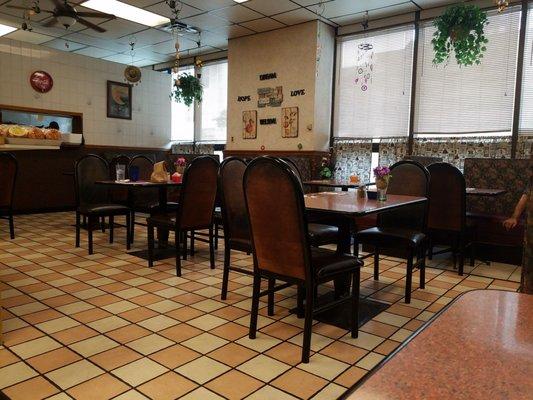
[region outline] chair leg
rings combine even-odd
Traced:
[[[411,299],[412,281],[413,261],[414,255],[412,250],[410,250],[409,253],[407,263],[406,280],[405,299],[405,303],[410,303]]]
[[[471,255],[470,260],[470,266],[473,267],[475,266],[476,248],[475,242],[472,241],[470,244],[470,251]]]
[[[274,295],[275,279],[271,278],[269,278],[268,283],[268,302],[267,315],[269,316],[273,316],[274,314]]]
[[[148,249],[148,267],[151,268],[153,267],[154,245],[154,228],[152,225],[148,224],[147,229]]]
[[[374,280],[379,280],[379,251],[378,247],[375,247],[374,252]]]
[[[190,256],[194,256],[195,250],[195,231],[191,231],[190,251]]]
[[[175,231],[175,240],[176,260],[176,273],[178,277],[181,277],[181,248],[180,244],[181,240],[180,235],[181,237],[181,232],[179,231]]]
[[[214,234],[214,246],[215,250],[218,250],[219,232],[219,225],[217,221],[215,221],[214,226],[215,231]]]
[[[12,240],[15,239],[14,221],[13,216],[12,210],[10,210],[8,220],[9,218],[9,223],[10,237]]]
[[[100,226],[102,233],[105,233],[105,217],[101,217],[100,220]]]
[[[304,316],[304,301],[305,291],[303,286],[302,285],[298,285],[297,290],[297,317],[299,318],[303,318]]]
[[[426,261],[426,257],[427,249],[422,244],[422,248],[420,252],[421,254],[421,258],[419,268],[420,278],[419,287],[422,289],[426,288],[425,287],[425,277]]]
[[[360,256],[359,255],[359,245],[355,238],[355,236],[354,235],[353,255],[356,257]]]
[[[261,282],[261,276],[258,274],[254,274],[253,286],[252,303],[250,320],[249,335],[250,340],[256,338],[257,325],[259,304],[259,298]]]
[[[76,231],[75,246],[76,248],[80,247],[80,213],[78,212],[76,212],[76,223],[75,227]],[[85,219],[85,216],[84,217]]]
[[[131,231],[130,236],[131,242],[133,245],[135,238],[134,240],[135,232],[135,211],[132,210],[131,215],[131,225],[130,229]]]
[[[114,240],[114,216],[109,216],[109,243],[112,244]]]
[[[465,249],[464,242],[464,238],[461,234],[458,239],[459,241],[459,264],[458,273],[461,277],[462,276],[464,272],[464,257]]]
[[[312,326],[313,314],[313,305],[314,301],[313,296],[313,291],[311,287],[307,287],[306,290],[305,318],[304,325],[304,332],[302,354],[302,363],[309,363],[310,350],[311,342]]]
[[[223,273],[222,286],[221,299],[226,301],[227,297],[228,286],[229,276],[230,260],[231,254],[231,250],[229,246],[225,246],[224,253],[224,260]]]
[[[131,217],[130,213],[128,213],[125,215],[126,221],[126,244],[127,250],[130,250],[131,248]]]
[[[93,253],[93,228],[95,224],[92,218],[89,215],[87,224],[88,236],[88,247],[89,255],[92,255]]]
[[[427,250],[428,255],[428,259],[431,260],[433,259],[433,253],[434,255],[433,247],[433,243],[431,239],[432,238],[428,239],[428,252]]]
[[[358,310],[359,303],[360,281],[360,269],[358,268],[352,275],[352,299],[351,322],[351,338],[358,338],[358,331],[359,309]]]
[[[188,249],[187,251],[188,246],[188,242],[187,237],[188,234],[187,231],[184,231],[182,236],[183,242],[183,259],[186,260],[187,260],[187,255]]]
[[[212,225],[209,229],[209,241],[210,261],[210,268],[213,269],[215,268],[215,260],[213,238],[213,230]]]

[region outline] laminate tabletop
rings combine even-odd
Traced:
[[[356,192],[322,192],[320,193],[314,193],[305,195],[305,205],[308,210],[320,211],[353,216],[361,216],[390,210],[405,206],[426,202],[427,198],[421,197],[398,195],[387,195],[387,201],[378,201],[375,199],[363,199],[358,197]]]
[[[110,186],[133,187],[158,187],[181,186],[183,183],[179,182],[168,181],[162,182],[140,181],[130,181],[128,180],[124,181],[106,180],[104,181],[96,181],[95,183],[97,184]]]
[[[360,382],[343,398],[349,400],[511,400],[531,400],[533,392],[533,308],[533,295],[493,290],[473,290],[460,296],[440,313]]]

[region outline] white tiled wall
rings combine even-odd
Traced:
[[[0,38],[0,104],[66,111],[83,113],[83,125],[86,144],[134,147],[166,147],[170,141],[171,119],[171,103],[169,97],[171,85],[171,78],[169,74],[142,69],[142,82],[132,89],[133,105],[132,120],[106,118],[106,80],[123,82],[123,72],[125,65],[54,50],[44,47],[3,38]],[[34,70],[43,70],[51,74],[54,80],[54,88],[46,94],[39,94],[32,89],[29,83],[29,77]]]

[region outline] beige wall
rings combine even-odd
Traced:
[[[297,151],[299,142],[306,151],[327,149],[329,140],[330,109],[333,62],[334,32],[332,28],[321,23],[321,34],[322,48],[318,74],[320,78],[317,84],[317,20],[308,23],[236,39],[230,40],[228,51],[228,133],[227,150],[260,150],[263,145],[266,151],[281,150]],[[299,134],[297,138],[282,138],[281,119],[282,107],[299,107]],[[272,107],[258,108],[257,103],[257,88],[283,86],[284,99],[281,107]],[[248,110],[258,110],[257,139],[242,139],[242,112]],[[277,118],[277,125],[260,125],[259,120],[264,118]],[[261,81],[258,75],[275,72],[278,78]],[[291,91],[305,89],[305,96],[290,97]],[[251,96],[251,102],[237,102],[238,96]]]
[[[132,120],[111,119],[106,117],[106,80],[123,82],[123,72],[125,65],[55,50],[49,48],[8,39],[0,38],[0,104],[83,113],[83,122],[85,142],[92,145],[106,145],[136,147],[166,147],[170,141],[171,117],[171,105],[169,97],[171,86],[171,78],[169,74],[142,69],[143,76],[141,84],[133,88],[133,105]],[[39,94],[32,89],[28,81],[30,74],[36,70],[44,70],[51,74],[54,80],[54,87],[49,93]]]

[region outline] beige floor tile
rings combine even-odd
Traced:
[[[117,316],[110,316],[105,318],[94,321],[87,324],[90,327],[102,333],[104,333],[120,328],[129,324],[130,323],[126,320]]]
[[[208,333],[204,333],[197,336],[182,342],[180,344],[200,353],[205,354],[214,350],[228,343],[228,341],[217,336],[212,335]]]
[[[341,395],[346,392],[346,388],[344,388],[341,386],[334,383],[331,383],[321,390],[319,393],[312,397],[312,400],[328,400],[340,398]]]
[[[159,315],[154,317],[143,320],[137,324],[141,326],[152,331],[157,332],[178,324],[179,322],[172,318],[170,318],[164,315]]]
[[[191,381],[179,375],[171,371],[163,375],[162,375],[157,378],[138,387],[136,389],[152,399],[163,400],[173,400],[181,397],[185,394],[195,389],[198,385]]]
[[[93,378],[105,372],[93,364],[85,360],[82,360],[77,362],[53,371],[46,374],[46,377],[63,389],[67,389]]]
[[[213,392],[202,387],[199,388],[182,397],[180,400],[224,400],[224,398],[214,393]]]
[[[130,385],[137,386],[142,384],[150,380],[167,372],[169,370],[148,358],[143,358],[131,363],[127,364],[112,371],[113,374]]]
[[[242,399],[264,385],[263,382],[260,381],[240,372],[235,370],[231,370],[209,382],[205,386],[208,388],[219,394],[220,394],[229,399]]]
[[[228,321],[222,318],[209,314],[205,314],[205,315],[195,318],[191,320],[187,321],[188,324],[203,330],[205,331],[209,331],[219,326],[226,324]]]
[[[352,338],[350,332],[339,340],[347,343],[367,350],[371,350],[377,346],[385,340],[384,338],[371,334],[365,332],[359,331],[358,338]]]
[[[274,387],[270,386],[264,386],[246,398],[246,400],[272,400],[274,399],[279,400],[296,400],[299,399],[282,391]]]
[[[148,355],[156,352],[163,349],[174,345],[174,342],[166,338],[156,334],[152,334],[147,336],[146,336],[128,343],[127,342],[127,346],[144,355]]]
[[[134,390],[131,390],[119,396],[114,398],[113,400],[149,400],[149,398]]]
[[[138,307],[139,306],[131,302],[127,301],[123,300],[125,301],[121,301],[104,306],[102,308],[107,311],[114,314],[118,314],[127,311],[134,309]]]
[[[10,386],[28,379],[37,375],[37,372],[23,362],[19,362],[7,366],[0,369],[0,389]]]
[[[92,337],[70,345],[70,348],[87,358],[94,355],[108,350],[115,347],[119,346],[118,343],[102,335],[97,335],[99,336]]]
[[[184,376],[200,384],[203,384],[230,370],[231,368],[219,362],[204,356],[194,360],[182,366],[178,367],[175,371]]]
[[[56,341],[48,336],[44,336],[12,347],[9,349],[23,359],[27,359],[37,355],[42,354],[55,349],[61,347],[61,344]]]
[[[327,337],[319,334],[313,333],[311,336],[311,350],[316,352],[326,347],[333,342],[333,339]],[[288,340],[289,342],[297,345],[302,347],[303,341],[303,333],[301,333],[295,336]]]
[[[37,324],[36,327],[45,332],[51,334],[57,332],[74,327],[80,325],[80,323],[73,319],[68,317],[62,317],[55,319]]]
[[[370,370],[376,366],[379,362],[385,358],[385,356],[377,353],[371,352],[357,363],[356,366],[367,370]]]
[[[259,352],[263,352],[275,346],[281,342],[280,340],[267,335],[266,334],[258,333],[255,339],[251,339],[246,336],[236,341],[236,343],[249,348],[255,351]]]
[[[325,356],[321,354],[315,354],[310,357],[310,362],[307,364],[300,363],[297,367],[303,370],[314,374],[320,377],[330,380],[330,381],[343,372],[349,367],[349,364],[336,360],[330,357]]]
[[[211,299],[208,299],[195,304],[193,304],[190,306],[208,313],[212,312],[219,309],[227,306],[225,303]]]
[[[269,382],[291,368],[291,366],[270,357],[260,354],[237,367],[237,369],[264,382]]]
[[[174,301],[169,300],[167,299],[168,300],[163,300],[163,301],[148,305],[147,308],[151,309],[160,313],[166,313],[173,310],[183,307],[183,305]]]

